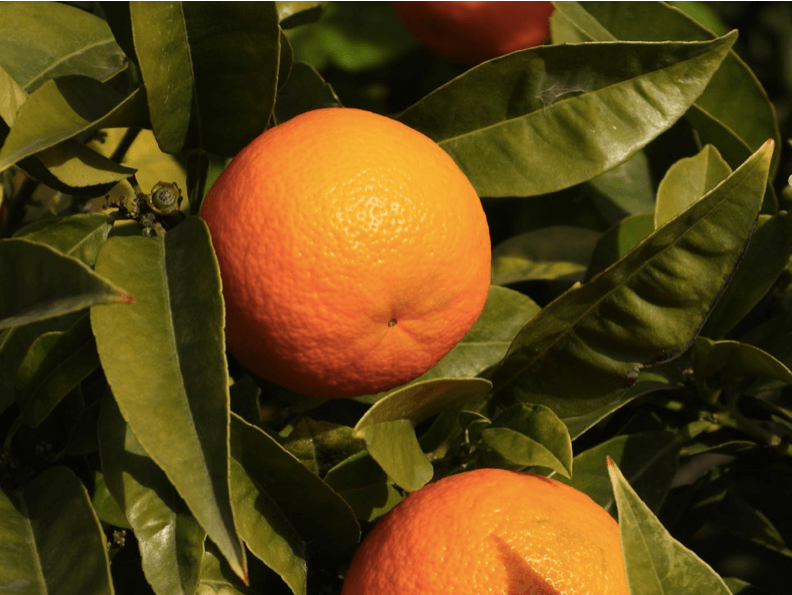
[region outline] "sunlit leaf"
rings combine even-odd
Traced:
[[[0,22],[0,64],[29,94],[53,77],[77,74],[91,77],[98,80],[106,80],[126,67],[125,57],[104,20],[81,9],[61,3],[47,2],[4,2],[2,8],[2,18]]]
[[[3,589],[12,592],[40,595],[54,594],[79,595],[86,594],[111,595],[113,590],[104,534],[84,487],[77,477],[66,467],[52,467],[29,483],[21,494],[15,496],[0,490],[0,573]]]
[[[423,452],[415,434],[415,429],[412,423],[406,419],[399,419],[392,421],[385,421],[368,424],[355,432],[366,441],[367,450],[371,456],[393,480],[398,485],[409,493],[418,490],[430,481],[433,475],[433,468],[427,457]]]
[[[672,221],[654,232],[623,258],[585,285],[572,289],[543,309],[518,335],[507,356],[493,378],[496,392],[512,385],[519,391],[523,400],[548,405],[562,417],[582,414],[612,402],[614,391],[632,385],[641,369],[677,357],[691,343],[733,271],[753,231],[763,195],[773,144],[768,143],[724,182]]]
[[[619,222],[603,233],[594,248],[585,279],[589,280],[607,268],[625,255],[642,240],[646,238],[654,229],[654,216],[651,212],[627,217]]]
[[[100,213],[86,213],[49,219],[26,226],[14,234],[14,238],[23,238],[30,241],[46,244],[65,254],[79,259],[89,266],[93,266],[100,248],[106,240],[111,228],[107,215]]]
[[[627,577],[631,593],[639,593],[643,595],[672,595],[682,593],[689,595],[731,595],[723,580],[703,561],[694,553],[673,538],[647,506],[641,500],[623,476],[614,462],[609,459],[608,468],[618,510],[619,524]]]
[[[711,42],[654,44],[621,42],[544,46],[514,53],[476,67],[434,91],[399,116],[400,120],[438,142],[455,159],[482,197],[527,196],[550,193],[592,179],[624,162],[679,119],[703,90],[736,38],[732,34]]]
[[[136,299],[129,309],[108,306],[91,309],[91,320],[103,369],[124,418],[145,451],[165,473],[213,541],[225,555],[239,576],[243,576],[243,551],[233,521],[229,488],[228,412],[229,402],[223,326],[224,315],[219,272],[207,228],[198,217],[188,219],[167,233],[166,238],[113,237],[104,244],[97,259],[96,269],[124,286]]]

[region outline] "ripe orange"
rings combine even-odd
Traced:
[[[618,525],[606,511],[584,494],[571,487],[539,475],[494,469],[480,469],[444,478],[410,495],[375,525],[356,552],[346,575],[341,595],[489,595],[628,595]]]
[[[448,59],[465,64],[473,65],[515,51],[539,45],[547,39],[550,31],[549,18],[555,8],[551,2],[467,1],[447,1],[443,2],[394,2],[397,13],[410,31],[430,50]]]
[[[221,272],[227,313],[226,334],[230,350],[242,364],[256,374],[299,393],[327,398],[350,397],[390,389],[421,375],[443,357],[472,326],[481,313],[490,285],[490,238],[486,219],[476,191],[451,158],[428,137],[390,118],[357,109],[329,108],[304,113],[263,133],[233,159],[207,194],[200,213],[210,229]]]

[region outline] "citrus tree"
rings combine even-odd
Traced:
[[[451,62],[418,45],[389,3],[30,3],[0,3],[0,439],[0,591],[43,594],[156,593],[338,593],[359,541],[408,495],[442,478],[485,467],[527,471],[570,484],[617,518],[627,582],[633,595],[786,593],[790,563],[792,472],[792,342],[792,227],[789,220],[790,10],[787,3],[769,3],[753,14],[744,2],[720,9],[695,3],[557,2],[547,43],[467,67]],[[483,202],[492,241],[491,286],[476,325],[435,365],[417,378],[382,393],[329,400],[295,392],[253,374],[226,350],[223,287],[210,231],[200,214],[203,199],[230,159],[266,130],[317,108],[356,107],[388,116],[430,138],[451,157]],[[242,221],[257,217],[228,200],[220,206]]]

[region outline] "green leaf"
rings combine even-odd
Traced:
[[[786,268],[792,249],[792,223],[787,215],[760,215],[757,227],[744,256],[727,288],[702,329],[702,334],[717,339],[722,338],[738,324],[760,301],[770,290]]]
[[[539,311],[540,307],[526,295],[510,289],[492,285],[490,287],[483,311],[472,328],[443,359],[417,379],[414,383],[440,378],[460,378],[473,377],[483,373],[502,359],[516,335]]]
[[[655,203],[655,193],[653,185],[653,178],[648,158],[645,151],[640,151],[632,157],[615,168],[600,175],[587,183],[588,187],[593,191],[593,199],[598,208],[609,222],[614,224],[629,216],[637,215],[653,211]]]
[[[67,467],[52,467],[29,483],[19,496],[0,491],[0,576],[5,590],[41,595],[52,593],[68,595],[111,595],[113,591],[104,534],[82,483]]]
[[[99,427],[99,436],[102,467],[106,484],[135,533],[139,548],[143,573],[157,595],[174,594],[192,595],[197,587],[206,533],[195,519],[164,473],[144,450],[121,415],[117,405],[111,397],[103,401]]]
[[[492,425],[482,431],[481,435],[484,442],[505,460],[522,468],[535,466],[548,468],[567,477],[572,476],[572,443],[565,424],[548,407],[517,404],[505,410],[493,420]]]
[[[582,280],[595,245],[601,234],[596,231],[579,227],[551,226],[527,232],[510,238],[494,247],[492,254],[492,282],[495,286],[531,280],[551,280],[555,279],[575,281]]]
[[[390,482],[387,475],[367,452],[362,452],[350,457],[328,471],[325,480],[350,506],[359,520],[371,522],[385,514],[394,507],[402,500],[402,496]]]
[[[135,48],[147,94],[153,130],[163,151],[173,153],[198,146],[210,152],[232,157],[266,128],[273,110],[277,88],[280,42],[277,12],[274,3],[233,3],[131,2],[130,9]]]
[[[138,90],[126,97],[108,85],[84,76],[73,75],[48,81],[32,94],[20,108],[9,133],[0,151],[0,172],[25,158],[55,146],[82,133],[100,128],[134,124],[138,120],[141,94]],[[43,159],[51,161],[57,154],[45,155]],[[101,163],[105,162],[99,155],[94,160]]]
[[[257,488],[271,497],[291,524],[295,527],[305,542],[318,551],[337,556],[347,554],[359,541],[360,529],[352,511],[342,498],[269,435],[232,414],[231,419],[231,442],[233,459],[240,464]]]
[[[340,107],[341,103],[334,90],[313,67],[301,62],[293,64],[287,80],[279,91],[275,105],[275,118],[277,122],[281,123],[299,114],[315,109],[330,107]]]
[[[620,435],[599,444],[577,455],[574,459],[573,468],[574,474],[570,480],[555,478],[584,492],[614,516],[616,516],[616,505],[606,463],[608,458],[615,461],[630,484],[649,509],[656,513],[664,501],[677,470],[677,459],[682,442],[673,432],[645,432],[636,434]]]
[[[654,216],[651,212],[627,217],[614,225],[602,234],[593,250],[586,276],[587,281],[606,269],[624,256],[642,240],[654,231]]]
[[[81,310],[96,304],[119,303],[129,304],[131,297],[115,286],[111,281],[96,273],[76,258],[65,255],[46,245],[23,239],[4,239],[0,243],[0,329],[15,327]]]
[[[631,592],[643,595],[673,595],[683,593],[687,595],[731,595],[723,580],[704,562],[695,554],[673,538],[647,506],[641,501],[612,460],[608,460],[608,469],[618,509],[619,525],[628,583]]]
[[[0,67],[0,118],[7,126],[11,126],[21,105],[27,100],[28,95],[13,79],[4,68]]]
[[[712,32],[681,11],[662,2],[647,2],[627,4],[610,2],[565,2],[557,4],[557,12],[563,12],[575,25],[584,40],[607,41],[615,39],[649,41],[678,40],[707,40],[715,37]],[[726,129],[731,131],[749,147],[749,152],[758,150],[769,138],[779,143],[781,139],[774,109],[763,88],[747,65],[732,50],[725,58],[722,65],[713,76],[708,86],[697,100],[692,113],[700,111]],[[774,172],[780,156],[775,156],[770,171]],[[557,43],[563,43],[566,39],[553,39]]]
[[[417,491],[431,480],[433,475],[433,468],[427,457],[423,452],[417,439],[414,426],[409,420],[403,419],[372,423],[356,431],[356,434],[365,440],[367,449],[371,456],[393,480],[401,488],[409,492]]]
[[[127,307],[94,307],[91,312],[91,320],[103,369],[124,418],[146,452],[164,471],[192,512],[239,576],[243,576],[243,550],[234,526],[228,481],[229,467],[228,432],[229,400],[223,328],[224,314],[219,272],[207,228],[200,218],[192,217],[179,224],[163,238],[113,237],[104,244],[97,259],[96,270],[124,285],[135,297],[135,303]]]
[[[304,464],[307,468],[321,477],[325,475],[328,470],[349,457],[365,449],[365,443],[354,435],[354,428],[325,421],[318,421],[304,416],[295,425],[284,446]]]
[[[252,553],[280,576],[295,595],[306,594],[307,569],[305,551],[305,546],[294,528],[285,517],[277,505],[264,489],[260,488],[239,463],[232,459],[231,466],[231,482],[235,517],[240,535]]]
[[[196,595],[258,595],[258,592],[246,587],[230,568],[227,562],[211,541],[207,541],[200,567],[201,572]]]
[[[723,579],[726,585],[727,585],[733,595],[769,595],[767,592],[757,588],[742,580],[732,577]]]
[[[712,381],[714,376],[718,376],[721,384],[732,384],[740,379],[754,380],[758,377],[768,377],[779,381],[787,385],[792,384],[792,373],[787,366],[768,353],[752,345],[729,340],[713,341],[704,337],[698,337],[693,344],[690,354],[693,364],[696,381]]]
[[[107,80],[126,67],[126,60],[123,52],[116,42],[107,24],[100,18],[76,7],[54,2],[5,2],[3,6],[3,17],[0,21],[0,64],[29,94],[49,80],[61,76],[79,74],[103,81]]]
[[[14,237],[45,244],[66,255],[77,258],[89,266],[93,266],[99,250],[106,240],[112,226],[109,224],[107,215],[100,213],[85,213],[49,219],[26,226],[14,234]]]
[[[670,168],[659,185],[655,213],[655,228],[659,227],[675,217],[711,190],[731,174],[732,170],[714,146],[708,144],[695,156],[681,159]]]
[[[103,522],[108,524],[126,529],[131,530],[132,528],[120,507],[108,489],[105,481],[104,474],[100,471],[94,471],[94,491],[91,500],[94,508],[99,519]]]
[[[42,334],[31,346],[18,368],[15,380],[15,388],[22,421],[30,427],[36,427],[43,422],[66,395],[99,366],[99,360],[87,312],[68,331],[58,331]]]
[[[315,22],[321,17],[328,2],[320,1],[275,1],[277,9],[281,27],[287,29]]]
[[[736,39],[734,33],[711,42],[687,43],[637,43],[621,42],[544,46],[514,53],[476,67],[426,96],[399,116],[400,120],[438,142],[458,163],[482,197],[492,197],[540,195],[567,188],[596,177],[627,160],[681,117],[700,94]]]
[[[753,231],[764,192],[773,144],[768,143],[725,181],[675,219],[653,233],[621,260],[583,286],[572,289],[544,308],[518,335],[493,379],[496,392],[507,387],[519,390],[521,400],[548,405],[562,417],[580,415],[612,402],[614,391],[633,383],[642,368],[670,360],[682,353],[693,340],[729,279]]]

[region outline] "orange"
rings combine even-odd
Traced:
[[[552,2],[462,1],[441,2],[394,2],[397,13],[410,31],[430,50],[448,59],[465,64],[473,65],[515,51],[539,45],[545,41],[550,31],[549,18],[554,9]]]
[[[355,553],[345,578],[341,595],[628,595],[617,523],[607,512],[587,496],[571,487],[540,475],[495,469],[480,469],[444,478],[410,495],[378,522]]]
[[[433,366],[467,333],[481,313],[490,285],[490,242],[487,222],[477,193],[453,160],[430,138],[390,118],[357,109],[329,108],[307,112],[264,132],[231,161],[207,194],[201,212],[210,230],[221,272],[226,309],[226,335],[230,352],[253,373],[298,393],[327,398],[342,398],[383,391],[412,380]]]

